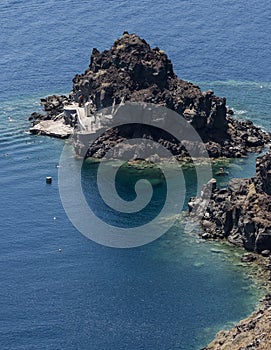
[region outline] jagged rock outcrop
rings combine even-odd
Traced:
[[[46,115],[32,114],[31,119],[36,123],[41,119],[53,119],[63,111],[63,103],[74,101],[81,106],[86,102],[91,102],[91,113],[103,108],[126,101],[137,102],[146,102],[164,106],[177,112],[190,122],[200,135],[206,146],[210,156],[215,158],[223,156],[228,157],[240,157],[251,151],[260,151],[265,143],[269,140],[269,136],[249,121],[245,122],[238,121],[232,117],[231,113],[227,113],[226,99],[215,96],[212,90],[204,92],[196,85],[178,78],[173,71],[173,65],[165,53],[157,47],[152,49],[147,42],[136,35],[125,32],[120,39],[115,41],[113,47],[100,53],[96,48],[92,52],[89,67],[83,74],[77,75],[73,78],[73,88],[69,97],[58,99],[55,95],[42,101],[45,107]],[[142,131],[142,126],[127,126],[111,131],[98,140],[93,150],[90,150],[89,155],[100,158],[104,153],[103,146],[113,144],[119,139],[130,138],[135,134],[149,137],[150,129]],[[169,150],[176,150],[176,142],[169,136],[163,135],[159,139],[167,142]],[[65,120],[64,122],[76,127],[76,121]]]
[[[201,198],[192,198],[189,203],[190,212],[193,213],[192,209],[197,209],[196,212],[203,215],[200,221],[203,230],[202,237],[207,239],[210,238],[224,238],[236,245],[241,246],[248,250],[268,255],[271,250],[271,190],[270,186],[271,166],[271,150],[268,153],[257,159],[256,174],[254,178],[248,179],[232,179],[229,183],[227,189],[220,189],[216,187],[216,183],[214,179],[207,184],[203,191]],[[206,202],[210,198],[206,212]]]
[[[70,100],[67,96],[63,95],[52,95],[41,99],[41,104],[46,114],[42,114],[37,112],[33,112],[29,118],[29,121],[33,122],[32,123],[32,125],[36,125],[38,123],[42,120],[55,120],[55,121],[60,119],[64,116],[60,115],[63,113],[65,104],[70,102]]]
[[[46,112],[46,114],[37,113],[37,112],[32,113],[29,119],[33,124],[29,130],[32,134],[43,135],[60,138],[67,138],[73,135],[74,129],[77,125],[77,117],[70,117],[68,121],[64,113],[64,105],[70,103],[70,99],[64,95],[52,95],[45,98],[41,99],[41,104]]]

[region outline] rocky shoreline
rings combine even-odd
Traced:
[[[257,158],[256,169],[256,175],[252,178],[239,178],[230,180],[227,187],[221,189],[217,188],[215,179],[211,179],[202,192],[202,196],[198,198],[192,198],[188,204],[191,215],[201,215],[200,222],[203,229],[202,238],[209,239],[226,239],[233,244],[239,246],[244,247],[246,250],[256,252],[266,256],[270,255],[271,247],[271,150],[263,156]],[[205,209],[207,204],[207,210]]]
[[[236,326],[231,329],[227,331],[220,331],[212,342],[201,350],[266,350],[270,348],[271,340],[271,294],[267,294],[261,303],[257,311],[256,311],[250,316],[246,319],[239,322]]]
[[[45,113],[33,112],[29,118],[32,124],[29,132],[33,133],[57,136],[56,132],[52,133],[48,130],[47,125],[54,129],[55,122],[62,123],[66,133],[62,131],[59,137],[67,137],[80,127],[78,113],[65,113],[65,106],[73,105],[76,109],[88,106],[87,116],[92,116],[102,109],[127,102],[151,103],[169,108],[182,116],[191,124],[201,137],[211,158],[227,157],[232,158],[245,156],[249,152],[260,152],[270,139],[270,135],[266,133],[249,121],[240,121],[233,117],[233,111],[226,107],[226,98],[217,97],[211,89],[204,92],[196,85],[178,78],[174,72],[172,63],[163,50],[156,47],[152,49],[147,42],[136,35],[124,32],[121,38],[115,41],[112,47],[108,50],[101,52],[94,48],[91,55],[89,66],[84,73],[77,75],[73,78],[73,87],[69,96],[49,96],[41,100]],[[188,156],[187,151],[178,140],[172,140],[172,136],[167,134],[161,129],[158,133],[146,126],[126,124],[120,127],[107,131],[91,145],[87,156],[95,158],[102,158],[109,149],[125,139],[136,137],[151,138],[160,143],[180,159]],[[71,128],[66,130],[66,126]]]
[[[236,324],[235,326],[227,330],[222,330],[218,332],[212,342],[200,350],[266,350],[270,348],[271,342],[271,281],[270,277],[271,265],[271,256],[264,257],[256,253],[245,253],[242,258],[241,261],[247,265],[251,265],[252,277],[265,291],[265,295],[259,302],[257,309],[250,315]]]
[[[260,304],[258,309],[250,316],[228,331],[220,331],[212,342],[202,350],[237,350],[254,349],[265,350],[271,347],[271,253],[271,150],[263,156],[257,158],[256,173],[253,178],[245,178],[232,179],[229,183],[227,188],[218,189],[214,178],[204,188],[200,197],[191,199],[189,203],[189,210],[195,220],[199,220],[202,228],[201,238],[206,239],[225,240],[248,251],[241,259],[243,263],[256,265],[259,270],[256,274],[262,285],[266,287],[267,294]],[[206,210],[206,200],[208,202]]]

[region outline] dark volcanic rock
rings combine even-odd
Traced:
[[[196,207],[198,212],[204,217],[200,220],[203,231],[204,239],[208,234],[208,238],[225,238],[235,245],[242,246],[247,250],[262,253],[267,256],[271,250],[271,203],[270,180],[271,158],[271,152],[257,159],[256,176],[251,179],[232,179],[228,185],[228,189],[218,190],[214,184],[214,180],[205,187],[211,189],[210,200],[206,212],[202,212],[205,204],[206,198],[191,198],[189,205],[189,211],[193,213],[192,209]]]
[[[69,101],[77,102],[82,106],[87,100],[91,102],[92,112],[126,101],[154,103],[172,109],[181,115],[193,125],[205,143],[210,156],[216,158],[221,156],[230,157],[240,157],[251,151],[260,151],[270,137],[250,122],[240,122],[233,118],[231,109],[227,114],[226,99],[215,96],[212,90],[202,92],[197,85],[180,79],[175,75],[172,64],[165,52],[156,47],[152,49],[147,42],[136,35],[125,32],[121,38],[115,41],[111,49],[100,52],[94,48],[92,52],[89,67],[83,74],[77,75],[73,78],[73,88]],[[123,130],[118,129],[103,136],[103,139],[98,140],[89,153],[92,157],[101,157],[105,152],[105,143],[109,147],[123,138]],[[42,119],[47,118],[52,119],[63,110],[63,103],[69,100],[64,97],[51,96],[42,101],[47,115],[39,117]],[[125,126],[125,134],[135,133],[134,126]],[[163,135],[159,138],[165,142],[171,142],[170,138]],[[171,148],[182,157],[182,152],[178,153],[178,144]],[[144,135],[148,137],[152,136],[150,130],[145,130]],[[30,117],[36,122],[40,119],[37,114]],[[71,121],[73,126],[77,125],[76,121]],[[143,133],[139,130],[138,135]],[[99,145],[99,149],[95,146]]]
[[[63,95],[52,95],[41,99],[41,104],[46,114],[43,114],[35,112],[30,115],[29,119],[32,123],[32,125],[34,125],[43,120],[58,120],[63,117],[59,115],[64,112],[64,105],[70,102],[70,100],[67,96]]]
[[[254,179],[254,182],[258,192],[264,192],[270,195],[271,195],[271,157],[270,153],[267,153],[267,154],[260,158],[258,158],[256,168],[256,175]],[[271,210],[271,202],[270,204],[270,212]]]

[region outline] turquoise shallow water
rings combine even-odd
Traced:
[[[0,247],[0,294],[1,298],[0,329],[0,349],[7,349],[171,349],[196,350],[209,341],[220,327],[231,324],[249,314],[257,303],[258,290],[251,282],[246,270],[232,264],[228,254],[238,261],[238,254],[197,240],[196,232],[184,234],[182,224],[177,224],[165,235],[158,240],[144,247],[127,250],[112,249],[100,246],[84,238],[70,223],[61,204],[57,182],[57,168],[64,141],[32,136],[26,133],[28,115],[39,108],[39,98],[54,92],[67,93],[71,87],[71,80],[74,74],[86,70],[92,46],[107,48],[124,30],[135,31],[144,37],[154,46],[158,45],[169,53],[179,76],[197,83],[204,89],[213,89],[219,96],[227,96],[228,105],[235,110],[237,118],[249,118],[266,129],[270,129],[269,115],[270,105],[270,70],[269,66],[270,48],[266,38],[270,24],[268,18],[269,2],[210,2],[204,6],[198,1],[159,2],[154,7],[146,0],[137,5],[129,1],[115,2],[82,1],[78,4],[68,1],[6,1],[0,3],[1,15],[0,99],[1,103],[0,136],[0,214],[1,224]],[[228,170],[230,176],[252,176],[255,169],[255,155],[247,159],[230,163]],[[44,184],[47,174],[54,178],[51,186]]]

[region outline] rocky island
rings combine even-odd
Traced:
[[[84,123],[82,115],[90,117],[101,109],[125,102],[145,102],[167,107],[183,116],[196,130],[205,144],[211,158],[226,157],[241,157],[250,152],[260,152],[269,139],[269,135],[264,132],[250,121],[239,121],[232,116],[233,111],[226,108],[226,98],[217,97],[212,90],[204,92],[196,85],[178,78],[174,72],[172,63],[165,53],[157,47],[151,48],[147,42],[136,35],[125,32],[121,38],[115,41],[112,47],[108,50],[101,52],[94,48],[91,55],[89,66],[84,73],[77,75],[73,78],[73,89],[69,96],[49,96],[40,101],[46,113],[32,113],[29,120],[33,123],[30,132],[40,134],[46,134],[51,136],[66,137],[70,136],[75,128],[80,128]],[[146,127],[142,131],[142,125],[128,125],[108,131],[90,146],[88,156],[101,159],[109,148],[126,138],[141,137],[151,137],[166,147],[178,158],[183,158],[187,156],[187,152],[178,141],[160,130],[158,134]]]
[[[73,78],[73,87],[69,96],[49,96],[41,100],[45,113],[32,113],[30,120],[32,124],[29,132],[64,138],[69,137],[74,131],[84,127],[84,121],[102,109],[127,102],[140,102],[151,103],[169,108],[184,117],[194,128],[202,139],[211,158],[225,157],[230,158],[242,157],[251,152],[261,152],[270,141],[270,135],[249,121],[241,121],[234,118],[233,111],[226,107],[226,99],[218,97],[211,90],[204,92],[196,85],[178,78],[174,72],[172,64],[165,52],[156,47],[152,49],[147,42],[136,35],[124,32],[121,38],[115,41],[111,49],[100,52],[93,48],[89,66],[85,72]],[[213,178],[203,189],[201,198],[191,198],[189,205],[190,212],[199,214],[202,229],[201,238],[206,239],[226,240],[247,250],[242,259],[246,263],[258,262],[262,269],[262,277],[265,284],[269,283],[271,267],[271,152],[257,159],[255,177],[248,179],[232,179],[226,188],[217,188],[216,182]],[[265,350],[271,346],[270,334],[271,330],[271,297],[269,293],[262,302],[259,309],[255,313],[232,329],[220,332],[212,343],[203,350],[237,350],[254,349]],[[157,133],[151,128],[127,124],[122,127],[108,130],[90,145],[86,156],[96,158],[103,158],[107,151],[117,143],[135,137],[150,137],[164,146],[179,160],[187,157],[187,152],[177,140],[161,130]]]

